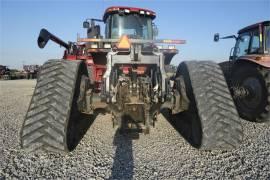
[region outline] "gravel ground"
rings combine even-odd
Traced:
[[[229,151],[200,151],[190,146],[184,139],[162,115],[159,116],[155,128],[151,129],[151,133],[148,135],[141,134],[139,139],[132,135],[121,135],[113,128],[110,119],[110,115],[99,115],[93,122],[93,119],[88,119],[89,128],[80,142],[74,151],[65,155],[61,154],[36,153],[28,154],[19,148],[19,132],[35,85],[35,81],[29,80],[15,80],[13,81],[0,81],[0,163],[0,179],[21,178],[45,178],[52,179],[59,178],[106,179],[161,179],[198,178],[203,179],[207,178],[222,179],[270,179],[270,128],[269,124],[256,124],[243,121],[245,135],[243,144],[237,149]]]

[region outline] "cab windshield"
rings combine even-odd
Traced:
[[[134,39],[153,39],[152,26],[152,19],[149,17],[141,16],[137,14],[131,14],[127,15],[125,14],[123,15],[115,14],[111,16],[110,21],[110,31],[108,31],[108,37],[112,38],[113,39],[117,39],[121,37],[123,35],[127,35],[129,38]],[[108,23],[107,26],[109,25]]]
[[[259,54],[260,48],[260,40],[259,29],[253,29],[255,30],[248,31],[243,33],[238,36],[235,48],[235,52],[234,54],[236,58],[243,56],[247,54]]]
[[[248,53],[249,45],[251,37],[251,34],[249,32],[245,32],[247,33],[240,34],[236,43],[235,50],[235,57],[239,57],[247,54]]]

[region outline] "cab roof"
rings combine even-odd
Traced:
[[[238,34],[245,32],[254,28],[256,28],[260,25],[266,26],[264,25],[270,25],[270,21],[261,21],[263,22],[256,23],[241,29],[241,30],[238,31]]]
[[[105,22],[108,16],[112,14],[117,14],[115,13],[123,12],[127,14],[130,13],[130,14],[134,13],[143,15],[151,17],[153,19],[155,19],[156,15],[156,13],[154,11],[147,9],[135,7],[119,6],[111,6],[106,9],[104,13],[103,20]]]

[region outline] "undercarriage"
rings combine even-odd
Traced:
[[[103,90],[101,94],[103,101],[106,101],[113,117],[113,125],[117,125],[121,129],[134,129],[141,130],[145,133],[149,133],[150,127],[154,125],[155,119],[162,103],[166,101],[170,101],[170,92],[169,80],[164,69],[164,61],[163,54],[158,52],[145,55],[140,51],[137,50],[141,48],[140,44],[130,48],[134,51],[128,52],[112,52],[107,55],[108,60],[107,66],[107,70],[104,75],[104,79]]]

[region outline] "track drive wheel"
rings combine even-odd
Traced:
[[[208,61],[188,61],[180,64],[177,70],[176,78],[181,76],[184,78],[186,93],[190,101],[188,110],[183,113],[187,114],[191,125],[190,131],[190,137],[194,147],[205,150],[218,149],[229,149],[237,147],[241,143],[243,136],[242,129],[242,125],[228,88],[223,74],[218,64]],[[182,117],[180,113],[178,119]]]
[[[240,116],[244,119],[255,122],[265,122],[270,121],[270,70],[262,67],[258,67],[257,65],[249,64],[237,64],[234,68],[231,80],[231,86],[232,92],[237,109]],[[240,93],[242,89],[246,90],[247,94]]]
[[[85,64],[78,60],[74,61],[62,60],[49,60],[41,68],[35,89],[21,130],[21,146],[28,151],[33,151],[41,149],[43,150],[61,152],[67,152],[74,149],[74,141],[77,137],[74,137],[74,125],[81,113],[78,110],[77,100],[80,94],[80,88],[81,80],[84,76],[88,76]]]

